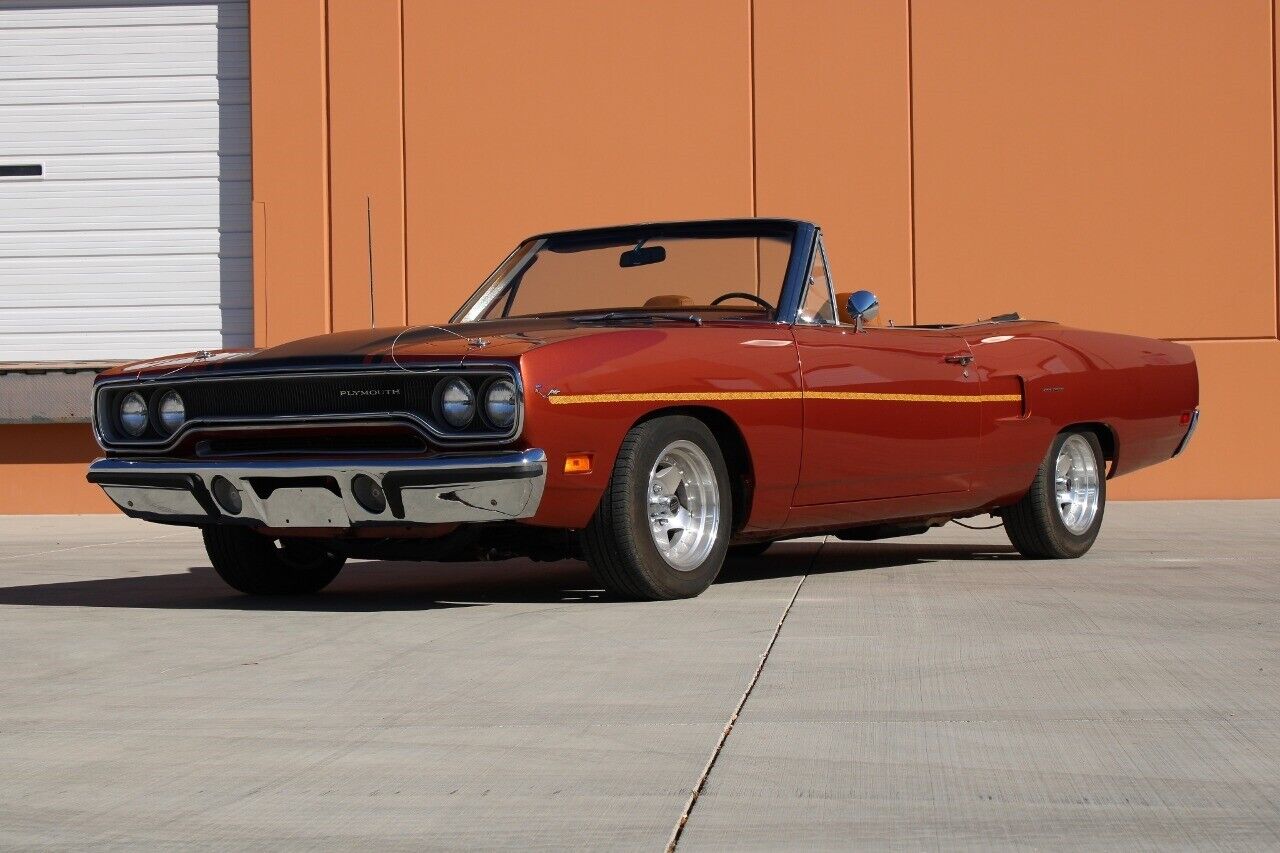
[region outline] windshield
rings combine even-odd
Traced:
[[[791,250],[792,236],[779,228],[768,234],[757,226],[756,233],[697,233],[688,226],[650,228],[626,228],[595,232],[569,232],[537,238],[521,245],[485,283],[460,314],[463,320],[480,320],[560,314],[595,314],[616,311],[692,311],[713,309],[714,302],[738,315],[755,315],[772,320],[785,277]],[[729,294],[748,294],[767,304],[748,298]]]

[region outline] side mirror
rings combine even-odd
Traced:
[[[879,305],[877,297],[872,292],[865,290],[859,290],[850,295],[847,302],[847,312],[854,318],[856,331],[861,331],[864,322],[874,320],[879,314]]]

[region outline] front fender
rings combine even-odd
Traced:
[[[754,497],[746,523],[747,529],[780,529],[789,509],[799,470],[801,443],[800,378],[794,343],[786,326],[757,324],[741,325],[613,330],[606,334],[563,341],[530,351],[521,357],[526,410],[523,444],[547,451],[548,475],[541,509],[528,523],[561,528],[582,528],[589,521],[607,484],[623,438],[635,423],[664,411],[701,407],[721,412],[739,427],[756,477]],[[591,453],[592,469],[585,473],[565,473],[566,455]]]

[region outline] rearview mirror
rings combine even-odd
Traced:
[[[854,318],[856,330],[860,331],[864,323],[873,320],[878,316],[879,308],[878,300],[874,293],[866,290],[859,290],[850,295],[847,302],[848,314]]]
[[[619,262],[620,267],[627,268],[641,266],[663,262],[666,258],[666,249],[661,246],[646,247],[640,246],[622,253]]]

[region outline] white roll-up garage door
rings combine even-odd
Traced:
[[[247,7],[245,3],[120,0],[24,0],[0,3],[0,362],[128,359],[184,350],[250,345],[252,338],[250,158]]]

